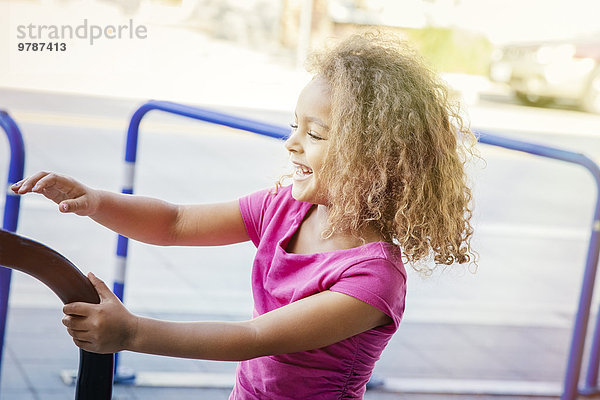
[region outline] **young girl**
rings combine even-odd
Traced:
[[[354,36],[312,61],[315,74],[298,98],[291,135],[285,144],[294,169],[289,186],[278,185],[227,203],[177,206],[159,200],[92,189],[68,177],[42,171],[14,185],[15,193],[38,192],[57,203],[61,212],[87,216],[118,233],[143,242],[160,245],[223,245],[250,240],[258,247],[252,270],[252,286],[255,305],[253,319],[241,322],[171,322],[151,319],[131,314],[96,276],[88,274],[102,299],[99,305],[75,303],[65,305],[63,322],[76,345],[91,352],[110,353],[123,350],[189,358],[240,361],[231,399],[360,399],[377,360],[401,321],[407,282],[402,259],[415,267],[433,255],[436,265],[471,262],[470,194],[464,172],[464,137],[474,139],[449,105],[444,87],[416,57],[401,44],[370,34]]]

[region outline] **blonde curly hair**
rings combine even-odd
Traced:
[[[466,155],[472,154],[476,138],[464,124],[457,106],[449,101],[446,87],[407,44],[376,32],[351,36],[329,51],[313,55],[309,62],[309,70],[327,81],[331,92],[331,122],[328,152],[319,174],[327,185],[329,205],[329,226],[323,237],[328,237],[337,232],[351,233],[358,238],[368,225],[378,230],[386,241],[400,246],[405,260],[416,270],[428,274],[434,270],[424,262],[433,256],[436,265],[475,262],[475,254],[469,244],[474,231],[471,225],[471,194],[465,171]]]

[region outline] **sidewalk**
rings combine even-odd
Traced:
[[[412,382],[423,383],[425,378],[431,388],[449,379],[468,381],[495,381],[498,388],[504,380],[508,388],[515,385],[508,381],[549,381],[561,386],[570,332],[565,329],[423,323],[403,323],[376,366],[375,376],[391,380],[402,378],[402,384],[406,387]],[[65,386],[60,377],[61,370],[77,369],[78,364],[78,352],[60,322],[62,315],[59,309],[14,307],[10,309],[0,392],[0,400],[46,400],[74,398],[74,386]],[[119,364],[139,372],[199,373],[225,375],[234,378],[235,363],[188,360],[128,353],[122,353]],[[231,390],[220,388],[175,388],[114,385],[114,399],[184,400],[189,399],[227,399]],[[526,396],[504,396],[392,393],[369,390],[365,396],[366,400],[404,399],[409,400],[475,399],[486,400],[509,399],[513,400],[530,398]],[[191,314],[155,314],[151,317],[180,320],[198,320],[219,317]],[[555,397],[535,397],[541,400]]]

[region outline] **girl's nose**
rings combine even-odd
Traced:
[[[296,130],[292,130],[291,134],[285,142],[284,145],[286,149],[290,152],[297,152],[301,151],[301,146],[298,140],[297,133],[297,128]]]

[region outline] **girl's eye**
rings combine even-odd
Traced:
[[[308,131],[307,134],[311,139],[318,140],[324,140],[324,139],[318,136],[312,132],[310,131]]]
[[[307,131],[306,134],[308,136],[313,140],[317,141],[322,140],[326,140],[313,132],[311,131]],[[290,127],[294,130],[298,129],[298,124],[294,123],[289,123]]]

